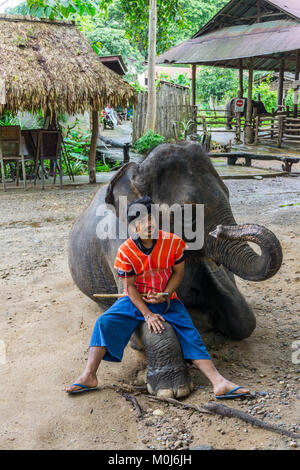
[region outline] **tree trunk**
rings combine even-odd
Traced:
[[[89,183],[91,184],[95,184],[96,182],[96,151],[99,132],[99,120],[98,111],[92,111],[92,120],[91,118],[92,124],[92,132],[90,150],[88,166],[89,174]]]
[[[148,48],[148,102],[146,119],[144,132],[155,129],[156,115],[156,98],[155,75],[156,46],[156,34],[157,12],[157,0],[150,0],[149,7],[149,34],[148,39],[149,43]]]

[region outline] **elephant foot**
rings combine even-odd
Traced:
[[[185,385],[178,386],[172,383],[169,387],[171,388],[160,388],[160,384],[158,384],[158,386],[157,390],[153,389],[151,385],[148,380],[147,387],[147,389],[150,394],[155,395],[158,397],[165,398],[182,398],[187,396],[192,392],[193,388],[193,384],[191,380]]]
[[[176,334],[171,325],[167,322],[164,323],[165,329],[161,334],[150,333],[146,324],[141,324],[137,331],[137,333],[145,347],[147,359],[147,388],[149,393],[157,396],[167,398],[181,398],[189,395],[193,389],[193,385],[187,365],[182,355],[180,344]]]

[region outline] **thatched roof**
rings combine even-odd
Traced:
[[[42,20],[30,17],[10,15],[0,15],[0,87],[5,80],[6,105],[0,106],[0,112],[7,108],[13,111],[36,110],[74,114],[83,112],[91,109],[98,109],[110,103],[114,106],[118,103],[125,104],[127,100],[136,98],[136,91],[118,75],[102,64],[86,38],[79,31],[73,22]]]

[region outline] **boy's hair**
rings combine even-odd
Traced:
[[[154,206],[151,211],[151,206],[155,204],[152,199],[148,196],[144,196],[141,198],[137,199],[130,203],[127,207],[127,217],[128,223],[130,223],[141,215],[138,211],[130,210],[135,204],[139,204],[143,205],[147,209],[147,213],[150,214],[151,212],[155,215]]]

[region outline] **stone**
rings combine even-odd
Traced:
[[[291,448],[297,448],[297,443],[295,441],[291,441],[289,444]]]
[[[165,412],[159,409],[155,409],[153,412],[153,415],[156,416],[164,416],[165,413],[163,413]]]

